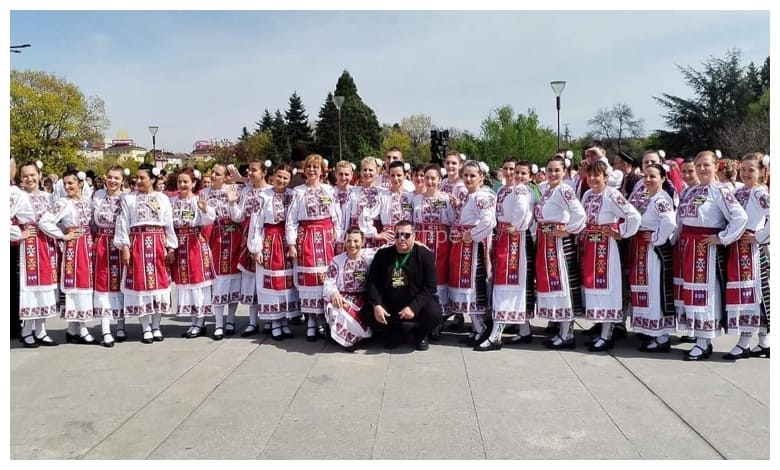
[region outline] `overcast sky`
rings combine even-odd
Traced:
[[[561,127],[568,125],[575,138],[588,132],[587,120],[602,108],[625,102],[644,123],[646,132],[665,127],[662,108],[651,98],[664,92],[685,97],[692,96],[676,65],[700,66],[708,57],[723,57],[729,49],[741,49],[744,65],[752,61],[760,66],[769,54],[769,11],[503,11],[499,12],[445,11],[27,11],[10,10],[10,44],[32,43],[32,47],[10,57],[10,68],[49,71],[79,86],[83,93],[103,98],[111,125],[106,137],[128,136],[144,147],[152,146],[147,126],[158,125],[157,148],[190,152],[196,140],[235,139],[243,127],[254,128],[264,109],[285,111],[291,93],[298,92],[312,121],[343,70],[351,72],[363,101],[375,111],[380,123],[395,123],[407,115],[428,113],[437,127],[466,129],[479,135],[481,122],[497,107],[510,104],[518,112],[535,109],[543,125],[555,130],[556,110],[550,80],[567,81],[562,97]]]

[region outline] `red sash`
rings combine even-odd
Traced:
[[[475,243],[472,241],[467,243],[462,240],[462,231],[473,228],[471,226],[453,225],[451,231],[452,244],[450,252],[449,279],[449,286],[453,288],[468,289],[472,288],[472,279],[474,276],[475,260],[477,255],[475,251]]]
[[[57,261],[58,254],[54,239],[45,235],[43,231],[38,230],[35,238],[28,238],[23,241],[23,252],[25,267],[26,278],[24,287],[30,288],[41,287],[57,286],[58,282]],[[27,224],[24,228],[31,226]]]
[[[242,247],[242,233],[241,226],[227,219],[224,221],[217,221],[212,227],[209,239],[211,251],[215,262],[216,275],[228,275],[239,274],[238,262]]]
[[[449,228],[447,225],[435,223],[421,223],[416,225],[417,234],[417,238],[429,248],[433,252],[436,266],[437,284],[442,285],[447,285],[449,281],[449,258],[451,251],[451,244],[449,234]]]
[[[524,238],[521,233],[511,234],[506,231],[512,225],[509,223],[500,222],[497,226],[498,235],[495,240],[494,249],[495,260],[494,265],[494,275],[493,280],[495,285],[519,285],[519,278],[521,258],[520,256],[521,242],[524,243]]]
[[[89,226],[80,227],[84,234],[75,239],[65,241],[64,244],[62,264],[62,288],[63,292],[67,292],[77,290],[89,290],[93,289],[94,276],[94,271],[92,255],[94,252],[92,235]]]
[[[263,259],[263,264],[262,285],[264,289],[275,290],[283,290],[292,289],[294,285],[293,282],[292,271],[293,267],[292,262],[286,255],[285,232],[285,223],[267,224],[264,227],[264,235],[262,251]]]
[[[566,260],[558,258],[558,244],[559,238],[553,232],[556,228],[560,229],[564,228],[562,224],[554,224],[544,223],[537,226],[537,247],[535,263],[536,269],[537,291],[541,293],[558,292],[562,292],[562,278],[561,263],[565,264]]]
[[[727,305],[732,306],[747,305],[756,304],[760,299],[755,299],[756,285],[760,280],[755,278],[754,274],[753,251],[754,246],[757,250],[757,245],[744,241],[735,241],[729,248],[726,272],[726,276],[727,286],[725,296]]]
[[[175,229],[179,243],[175,253],[174,269],[172,269],[174,282],[178,285],[200,285],[214,280],[216,276],[209,246],[202,232],[202,227],[187,227]]]
[[[241,232],[241,237],[238,261],[237,264],[240,270],[244,270],[255,273],[256,267],[254,257],[249,252],[247,247],[249,224],[250,220],[248,216],[241,224],[242,229]]]
[[[111,292],[120,292],[121,274],[121,263],[119,250],[114,247],[113,240],[115,231],[113,227],[107,228],[98,228],[94,242],[95,254],[95,276],[94,287],[95,291],[104,293]]]
[[[161,290],[169,288],[170,284],[169,276],[165,261],[166,253],[164,228],[160,226],[139,226],[130,228],[130,262],[125,280],[125,289],[136,292]]]
[[[679,241],[681,264],[680,268],[682,280],[684,284],[681,288],[681,299],[686,306],[707,306],[709,294],[709,281],[708,277],[709,263],[715,261],[708,256],[709,246],[704,241],[705,235],[716,234],[720,231],[717,228],[683,226],[681,236]],[[697,283],[698,287],[684,286]]]
[[[639,231],[636,235],[630,239],[630,259],[629,284],[632,286],[648,286],[648,262],[647,255],[651,245],[650,241],[644,239],[643,233],[652,233],[652,231]],[[649,292],[637,292],[631,291],[631,305],[642,308],[649,308]]]
[[[299,271],[297,275],[298,285],[305,287],[323,286],[326,271],[333,257],[333,229],[332,220],[326,219],[300,221],[297,237],[297,262],[299,268],[316,268],[318,272],[305,272]]]
[[[617,229],[617,224],[607,224],[603,225],[593,224],[587,224],[586,229],[578,236],[582,250],[581,266],[582,274],[582,287],[590,289],[608,289],[608,263],[610,252],[610,237],[602,233],[603,227],[611,227]]]

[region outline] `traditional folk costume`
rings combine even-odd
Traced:
[[[325,317],[329,325],[331,338],[345,348],[350,348],[363,339],[372,337],[372,329],[361,321],[359,313],[364,303],[364,297],[368,272],[375,253],[374,249],[361,249],[356,259],[350,259],[346,253],[335,255],[328,268],[323,289],[323,297],[326,303],[325,312]],[[339,293],[344,301],[344,308],[336,308],[330,302],[331,296],[335,293]]]
[[[574,236],[558,237],[554,232],[556,228],[565,230],[571,234],[578,234],[585,228],[586,214],[572,187],[562,183],[552,188],[548,187],[543,190],[541,200],[534,206],[534,212],[537,223],[537,243],[535,265],[537,300],[537,314],[539,318],[561,322],[558,337],[553,339],[556,348],[563,344],[566,348],[574,345],[570,326],[574,316],[575,309],[579,311],[581,307],[580,276]]]
[[[94,342],[84,324],[94,317],[94,243],[90,225],[92,217],[92,208],[90,199],[74,199],[66,197],[55,201],[48,212],[43,215],[39,222],[40,228],[53,238],[62,239],[67,232],[78,231],[82,232],[79,237],[61,242],[62,256],[60,275],[60,287],[65,296],[65,306],[61,316],[69,322],[67,339],[69,343],[79,333],[82,342],[90,343]]]
[[[700,184],[689,189],[679,207],[677,214],[678,226],[675,233],[680,246],[682,279],[681,297],[684,309],[678,320],[679,325],[698,339],[696,345],[688,354],[687,359],[707,358],[711,353],[711,338],[719,335],[722,326],[723,300],[725,281],[718,258],[722,246],[708,245],[705,241],[705,235],[717,235],[721,245],[728,245],[736,241],[742,234],[747,222],[747,214],[727,186],[714,182],[707,185]]]
[[[359,227],[364,234],[365,238],[365,243],[364,248],[369,248],[378,247],[384,245],[383,241],[374,239],[380,232],[378,229],[381,225],[380,213],[383,199],[389,196],[389,191],[381,187],[372,187],[366,188],[362,186],[355,186],[350,189],[345,206],[344,204],[342,231],[344,234],[350,228],[355,226]]]
[[[212,286],[212,301],[215,318],[215,337],[219,338],[219,330],[225,327],[225,334],[232,335],[235,330],[235,314],[241,294],[241,284],[242,274],[238,267],[238,263],[241,252],[243,215],[238,201],[232,203],[228,202],[228,187],[224,186],[218,189],[212,187],[204,190],[209,205],[214,208],[216,218],[212,226],[208,239],[214,264],[216,277]],[[225,305],[228,305],[228,320],[226,325],[223,319]]]
[[[291,337],[292,333],[288,326],[288,319],[301,315],[293,279],[293,262],[287,255],[287,249],[285,241],[285,226],[288,210],[293,198],[293,190],[287,189],[280,193],[273,188],[267,188],[263,194],[263,208],[252,215],[250,223],[248,247],[251,254],[262,253],[262,265],[257,268],[258,316],[263,320],[272,322],[272,335],[274,339],[281,339],[285,336]]]
[[[413,220],[417,234],[416,239],[427,246],[433,253],[436,265],[438,301],[443,311],[448,304],[449,274],[449,259],[451,250],[450,227],[454,221],[454,211],[448,194],[440,191],[437,196],[430,197],[423,194],[415,196],[413,203],[414,210]]]
[[[21,325],[22,321],[20,314],[21,308],[20,303],[21,287],[26,285],[21,275],[25,270],[25,266],[19,263],[24,261],[26,257],[20,257],[20,246],[26,247],[26,240],[21,240],[23,228],[36,224],[36,214],[29,197],[28,193],[12,185],[10,189],[10,248],[11,252],[10,267],[11,274],[10,281],[10,287],[12,300],[11,305],[11,317],[10,332],[11,338],[20,337],[27,348],[37,347],[36,338],[32,336],[33,325],[37,323],[43,326],[44,318],[26,321],[23,329]],[[45,327],[42,334],[40,329],[36,327],[39,339],[46,338]],[[57,311],[55,304],[52,314]],[[26,256],[24,249],[21,253]]]
[[[333,185],[333,189],[336,199],[340,205],[343,217],[346,218],[347,211],[346,206],[349,197],[349,193],[353,185],[347,185],[345,189],[341,189],[337,186]],[[335,247],[334,254],[335,255],[339,254],[345,251],[344,242],[337,242]]]
[[[114,246],[115,229],[120,211],[121,190],[116,196],[110,196],[102,189],[95,192],[92,199],[93,224],[95,228],[94,242],[95,254],[94,266],[95,274],[93,302],[95,318],[100,318],[104,345],[109,347],[113,345],[113,338],[110,332],[110,319],[118,320],[117,335],[121,342],[125,339],[123,305],[123,295],[121,291],[121,281],[122,269],[119,250]]]
[[[459,217],[460,209],[468,196],[468,192],[462,179],[458,179],[454,181],[450,181],[449,177],[442,180],[440,185],[440,189],[442,192],[455,197],[459,204],[457,207],[453,207],[455,218]]]
[[[744,187],[737,190],[734,195],[747,213],[746,231],[754,234],[756,243],[738,240],[729,246],[727,283],[725,297],[727,320],[726,330],[728,334],[740,334],[740,341],[731,352],[729,359],[749,356],[750,352],[748,348],[750,340],[754,334],[758,333],[760,341],[758,351],[768,348],[769,318],[769,262],[768,245],[770,236],[769,215],[769,193],[764,186],[755,186],[749,189]]]
[[[521,324],[520,338],[514,341],[529,341],[531,332],[528,320],[533,317],[533,266],[533,241],[527,233],[533,219],[533,195],[527,185],[519,184],[515,186],[504,186],[497,192],[496,201],[497,234],[493,247],[493,263],[494,267],[492,305],[494,325],[490,337],[483,343],[475,347],[476,350],[500,349],[501,335],[506,324]]]
[[[668,336],[676,331],[676,317],[673,303],[671,262],[672,250],[669,240],[676,227],[676,217],[671,197],[662,188],[655,195],[642,198],[634,206],[642,215],[641,223],[637,234],[629,240],[630,261],[629,282],[631,295],[632,325],[634,332],[654,337],[654,345],[644,346],[643,350],[650,352],[660,348],[668,351]],[[652,235],[650,240],[645,239],[646,234]]]
[[[324,304],[322,292],[326,272],[333,257],[334,242],[342,239],[342,223],[340,206],[336,201],[331,187],[327,185],[319,185],[315,186],[304,184],[294,188],[294,195],[287,216],[285,231],[287,245],[295,245],[297,249],[297,258],[294,270],[294,284],[298,291],[301,311],[308,315],[307,340],[316,340],[316,334],[325,335]]]
[[[392,231],[397,223],[403,220],[412,221],[414,209],[414,193],[403,190],[400,192],[396,192],[390,190],[380,199],[380,220],[382,224],[382,231]],[[386,245],[392,245],[389,241]]]
[[[392,184],[389,176],[384,173],[378,176],[378,181],[377,186],[385,189],[390,190]],[[413,193],[415,190],[414,183],[409,180],[404,178],[402,182],[402,187],[403,191],[409,192]]]
[[[675,242],[677,239],[673,237],[672,257],[673,287],[673,302],[677,318],[684,314],[684,304],[682,298],[682,264],[681,260],[683,255],[681,251],[681,245]],[[630,201],[636,206],[635,199],[641,200],[646,193],[634,191],[631,196]],[[688,190],[695,186],[683,188],[680,195],[680,200],[683,201]],[[679,207],[679,204],[675,207]]]
[[[496,224],[496,197],[490,190],[480,189],[468,195],[451,230],[452,247],[450,252],[449,291],[449,311],[456,314],[469,314],[473,327],[471,339],[478,339],[486,327],[485,316],[488,305],[488,288],[492,271],[488,268],[490,236]],[[463,241],[463,234],[465,230],[470,230],[472,240],[468,242]]]
[[[177,289],[178,308],[176,314],[180,316],[188,316],[193,319],[189,337],[199,336],[204,330],[205,318],[213,314],[212,305],[212,286],[216,277],[214,262],[208,242],[203,234],[203,228],[216,220],[216,213],[213,207],[206,205],[206,210],[202,211],[198,206],[199,196],[193,195],[185,199],[175,195],[171,200],[173,226],[178,240],[178,246],[175,251],[174,263],[171,268],[173,280]]]
[[[139,318],[144,334],[143,342],[148,343],[153,339],[159,341],[163,339],[160,329],[160,315],[170,313],[171,302],[170,289],[171,280],[166,261],[166,249],[176,250],[179,244],[173,225],[173,214],[169,198],[163,193],[154,191],[147,193],[133,191],[124,195],[120,201],[121,210],[117,222],[114,244],[120,250],[124,247],[130,247],[130,264],[123,272],[122,291],[124,295],[124,318],[135,317]],[[151,315],[151,327],[148,321]]]
[[[262,195],[266,188],[247,185],[242,189],[240,199],[240,211],[243,217],[242,225],[242,235],[241,248],[237,266],[241,273],[241,287],[240,302],[249,306],[249,324],[240,335],[246,337],[256,334],[258,330],[257,325],[258,300],[257,295],[256,264],[248,249],[249,227],[252,215],[262,209],[264,203]],[[270,324],[267,324],[267,329],[270,333]]]

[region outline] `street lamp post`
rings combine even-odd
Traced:
[[[148,128],[150,133],[151,133],[153,145],[153,150],[152,152],[154,165],[157,166],[156,147],[156,134],[159,128],[159,126],[149,126]]]
[[[551,81],[550,84],[554,93],[556,97],[557,123],[557,127],[558,149],[561,149],[560,142],[560,104],[561,102],[560,97],[565,87],[566,83],[565,81]]]
[[[341,124],[341,109],[344,102],[345,98],[344,96],[334,96],[334,102],[337,108],[338,112],[338,124],[339,146],[339,161],[343,161],[342,154],[342,147]]]

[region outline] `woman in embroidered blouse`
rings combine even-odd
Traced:
[[[84,172],[68,171],[61,176],[66,197],[55,200],[49,212],[45,213],[39,222],[40,229],[52,237],[63,240],[60,279],[60,287],[65,296],[65,306],[62,317],[68,321],[66,336],[66,343],[93,344],[97,342],[85,325],[94,317],[93,289],[94,283],[94,247],[90,224],[92,217],[92,209],[90,200],[82,195],[82,187],[85,177]]]
[[[124,268],[122,283],[124,298],[124,318],[138,317],[143,331],[142,343],[148,344],[164,339],[160,327],[161,315],[170,313],[171,302],[170,291],[170,276],[168,265],[173,262],[178,242],[173,225],[172,210],[169,198],[164,194],[153,189],[160,171],[149,164],[142,164],[136,173],[136,181],[135,190],[123,196],[120,203],[121,208],[117,222],[114,244],[120,251],[120,258]]]
[[[678,225],[674,237],[680,245],[682,280],[681,296],[683,304],[683,312],[679,315],[678,324],[696,337],[696,343],[684,356],[684,360],[700,360],[708,358],[712,352],[711,338],[719,335],[722,327],[720,320],[724,293],[716,272],[719,267],[717,250],[719,245],[728,245],[741,238],[747,222],[747,214],[728,187],[717,181],[717,158],[712,151],[703,151],[696,154],[695,165],[700,184],[687,190],[677,212]]]
[[[354,226],[360,227],[365,236],[365,247],[369,248],[381,246],[393,239],[392,232],[384,231],[380,233],[376,226],[381,225],[380,214],[382,198],[389,194],[388,190],[375,185],[377,176],[378,166],[374,157],[366,157],[361,162],[361,170],[360,174],[361,184],[351,188],[343,212],[343,222],[342,231],[346,232],[346,230]]]
[[[726,287],[727,333],[740,335],[738,342],[723,359],[730,360],[752,357],[769,356],[769,260],[768,247],[770,235],[769,213],[770,198],[767,188],[763,185],[770,157],[759,152],[746,154],[741,160],[740,175],[744,185],[733,194],[746,211],[748,219],[744,233],[736,242],[729,246],[730,250],[728,268],[732,273]],[[753,350],[749,348],[751,339],[757,333],[759,342]]]
[[[386,243],[389,245],[394,243],[394,230],[395,224],[403,220],[412,220],[414,197],[413,193],[404,190],[403,184],[405,180],[404,169],[405,162],[400,161],[394,161],[389,164],[387,171],[387,178],[389,182],[389,189],[380,200],[380,218],[383,228],[383,233],[388,234],[389,238]]]

